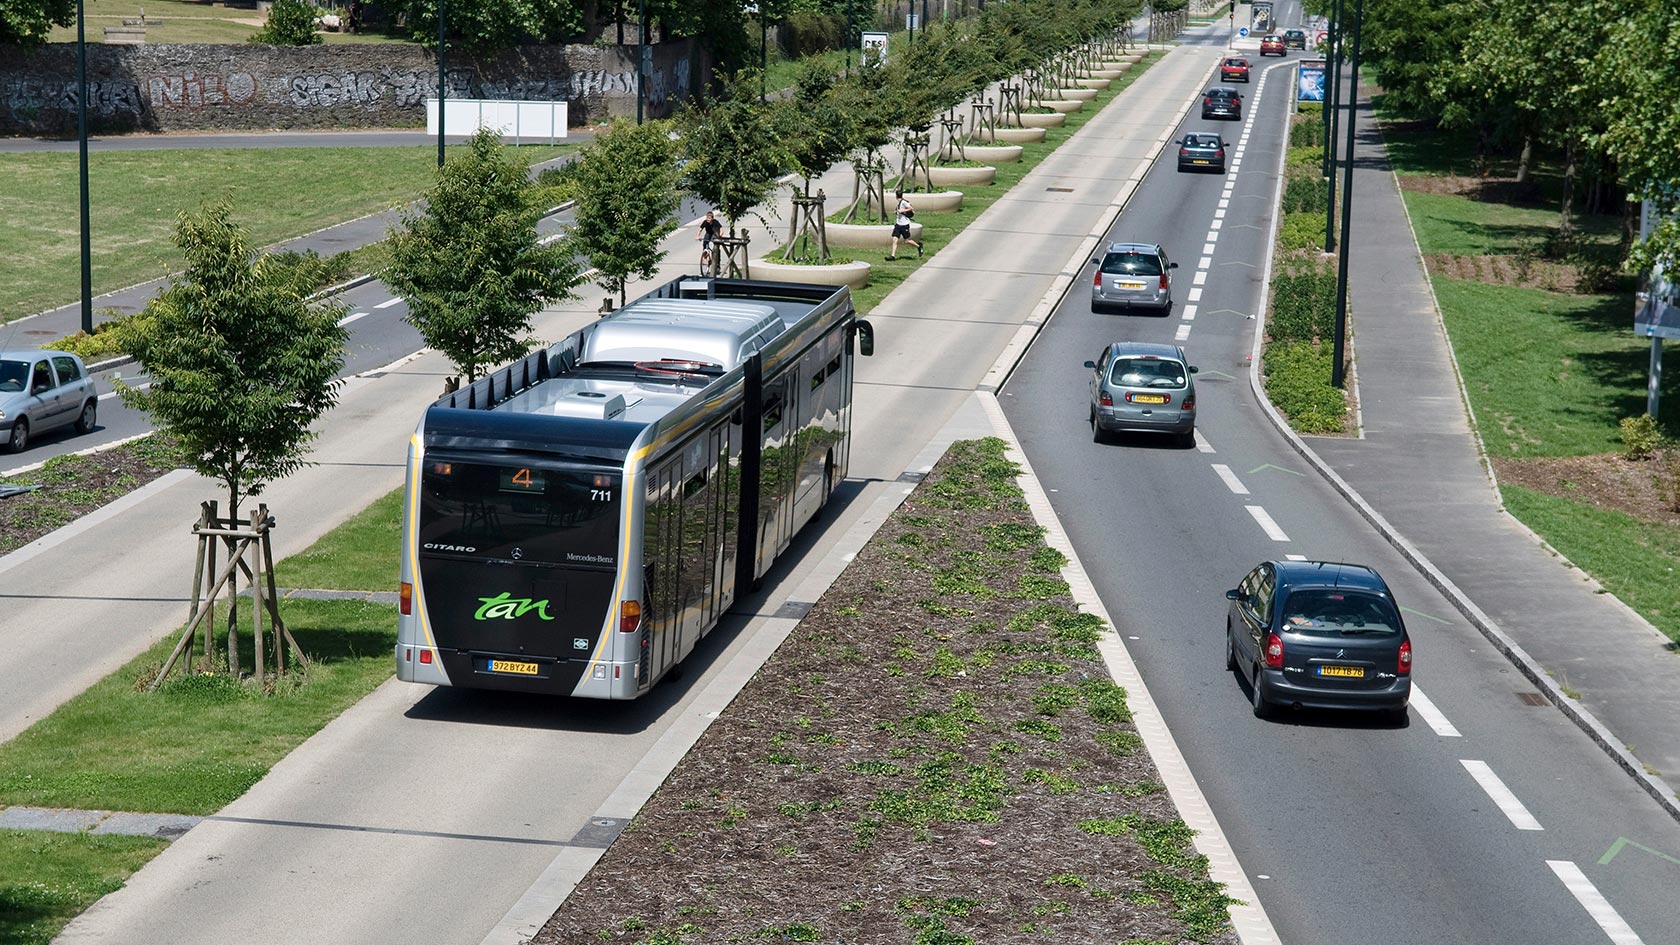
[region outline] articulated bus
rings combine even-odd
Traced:
[[[398,678],[411,682],[616,699],[639,697],[687,655],[736,600],[746,595],[798,532],[826,503],[848,468],[854,353],[872,353],[872,329],[857,317],[847,288],[685,277],[673,281],[563,340],[439,399],[427,409],[410,443],[405,494],[396,666]]]

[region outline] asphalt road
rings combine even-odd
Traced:
[[[1227,177],[1176,173],[1171,151],[1162,156],[1109,235],[1114,239],[1160,242],[1179,263],[1171,316],[1091,314],[1085,280],[1078,280],[1001,394],[1006,413],[1281,937],[1293,943],[1655,943],[1680,941],[1672,888],[1680,876],[1680,828],[1554,708],[1527,704],[1523,678],[1286,446],[1261,414],[1246,380],[1292,74],[1280,67],[1246,97],[1256,116],[1238,171]],[[1245,686],[1223,668],[1224,592],[1258,561],[1289,555],[1370,563],[1396,588],[1416,649],[1415,683],[1424,693],[1401,728],[1344,713],[1297,713],[1270,723],[1252,718]],[[1181,343],[1199,367],[1199,446],[1184,450],[1143,434],[1095,445],[1087,423],[1086,362],[1114,339]],[[1180,130],[1234,130],[1237,123],[1203,122],[1193,112]]]

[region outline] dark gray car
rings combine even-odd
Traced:
[[[1397,604],[1384,580],[1371,568],[1357,564],[1287,560],[1263,562],[1246,574],[1237,588],[1225,592],[1230,603],[1225,634],[1226,666],[1250,680],[1253,714],[1263,718],[1279,707],[1381,710],[1400,720],[1405,717],[1411,689],[1412,647]]]
[[[97,393],[81,359],[68,352],[49,350],[0,351],[0,440],[13,452],[24,451],[33,435],[72,424],[79,433],[91,432],[97,424]]]
[[[1115,342],[1107,346],[1096,361],[1084,362],[1091,371],[1089,417],[1095,442],[1103,442],[1110,433],[1127,431],[1172,433],[1183,446],[1193,445],[1196,410],[1196,395],[1193,376],[1198,368],[1190,365],[1183,349],[1175,345],[1137,342]]]
[[[1091,306],[1093,313],[1118,308],[1142,307],[1168,311],[1172,304],[1170,270],[1177,268],[1177,264],[1170,262],[1159,244],[1112,243],[1101,258],[1093,258],[1092,263],[1098,267],[1092,283]]]

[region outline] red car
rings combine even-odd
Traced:
[[[1241,81],[1245,83],[1250,82],[1250,64],[1246,59],[1237,57],[1223,59],[1220,74],[1221,81]]]
[[[1267,34],[1261,39],[1260,50],[1260,56],[1272,55],[1285,56],[1287,52],[1283,39],[1278,34]]]

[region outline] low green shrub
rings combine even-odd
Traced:
[[[1309,341],[1327,339],[1332,334],[1335,309],[1336,279],[1328,267],[1308,266],[1275,275],[1273,279],[1273,296],[1268,331],[1271,338],[1278,341]]]
[[[846,45],[846,19],[842,16],[817,13],[793,13],[780,29],[779,41],[784,51],[790,58],[800,58],[833,49],[843,49]]]
[[[1651,458],[1662,443],[1662,436],[1655,419],[1648,413],[1635,417],[1626,417],[1621,420],[1619,426],[1624,458],[1631,461],[1643,461]]]
[[[1269,343],[1263,355],[1266,391],[1269,399],[1290,421],[1297,431],[1308,434],[1338,433],[1342,431],[1348,408],[1343,392],[1330,384],[1334,356],[1330,345],[1299,341]]]
[[[1323,108],[1321,102],[1298,102],[1297,107],[1297,112],[1304,114],[1322,114]]]
[[[91,335],[79,331],[73,335],[55,340],[41,347],[75,353],[90,365],[126,354],[135,332],[146,331],[150,323],[144,311],[126,315],[114,316],[96,325]],[[107,315],[113,310],[106,310]]]
[[[1298,168],[1289,174],[1285,184],[1281,207],[1284,213],[1300,212],[1324,214],[1328,205],[1328,185],[1316,168]]]
[[[1322,214],[1310,213],[1287,213],[1283,215],[1279,236],[1279,248],[1285,252],[1294,252],[1310,249],[1321,249],[1324,237],[1324,218]]]
[[[1309,170],[1321,176],[1324,160],[1324,149],[1320,146],[1306,145],[1292,147],[1288,150],[1286,158],[1286,167],[1293,172],[1291,176],[1306,176],[1299,171]]]
[[[576,199],[578,191],[577,162],[569,161],[562,164],[545,168],[538,172],[536,183],[539,202],[549,206],[557,206],[568,201]]]
[[[1289,135],[1289,144],[1290,148],[1307,147],[1317,144],[1320,148],[1324,139],[1324,122],[1321,114],[1314,113],[1292,124]]]

